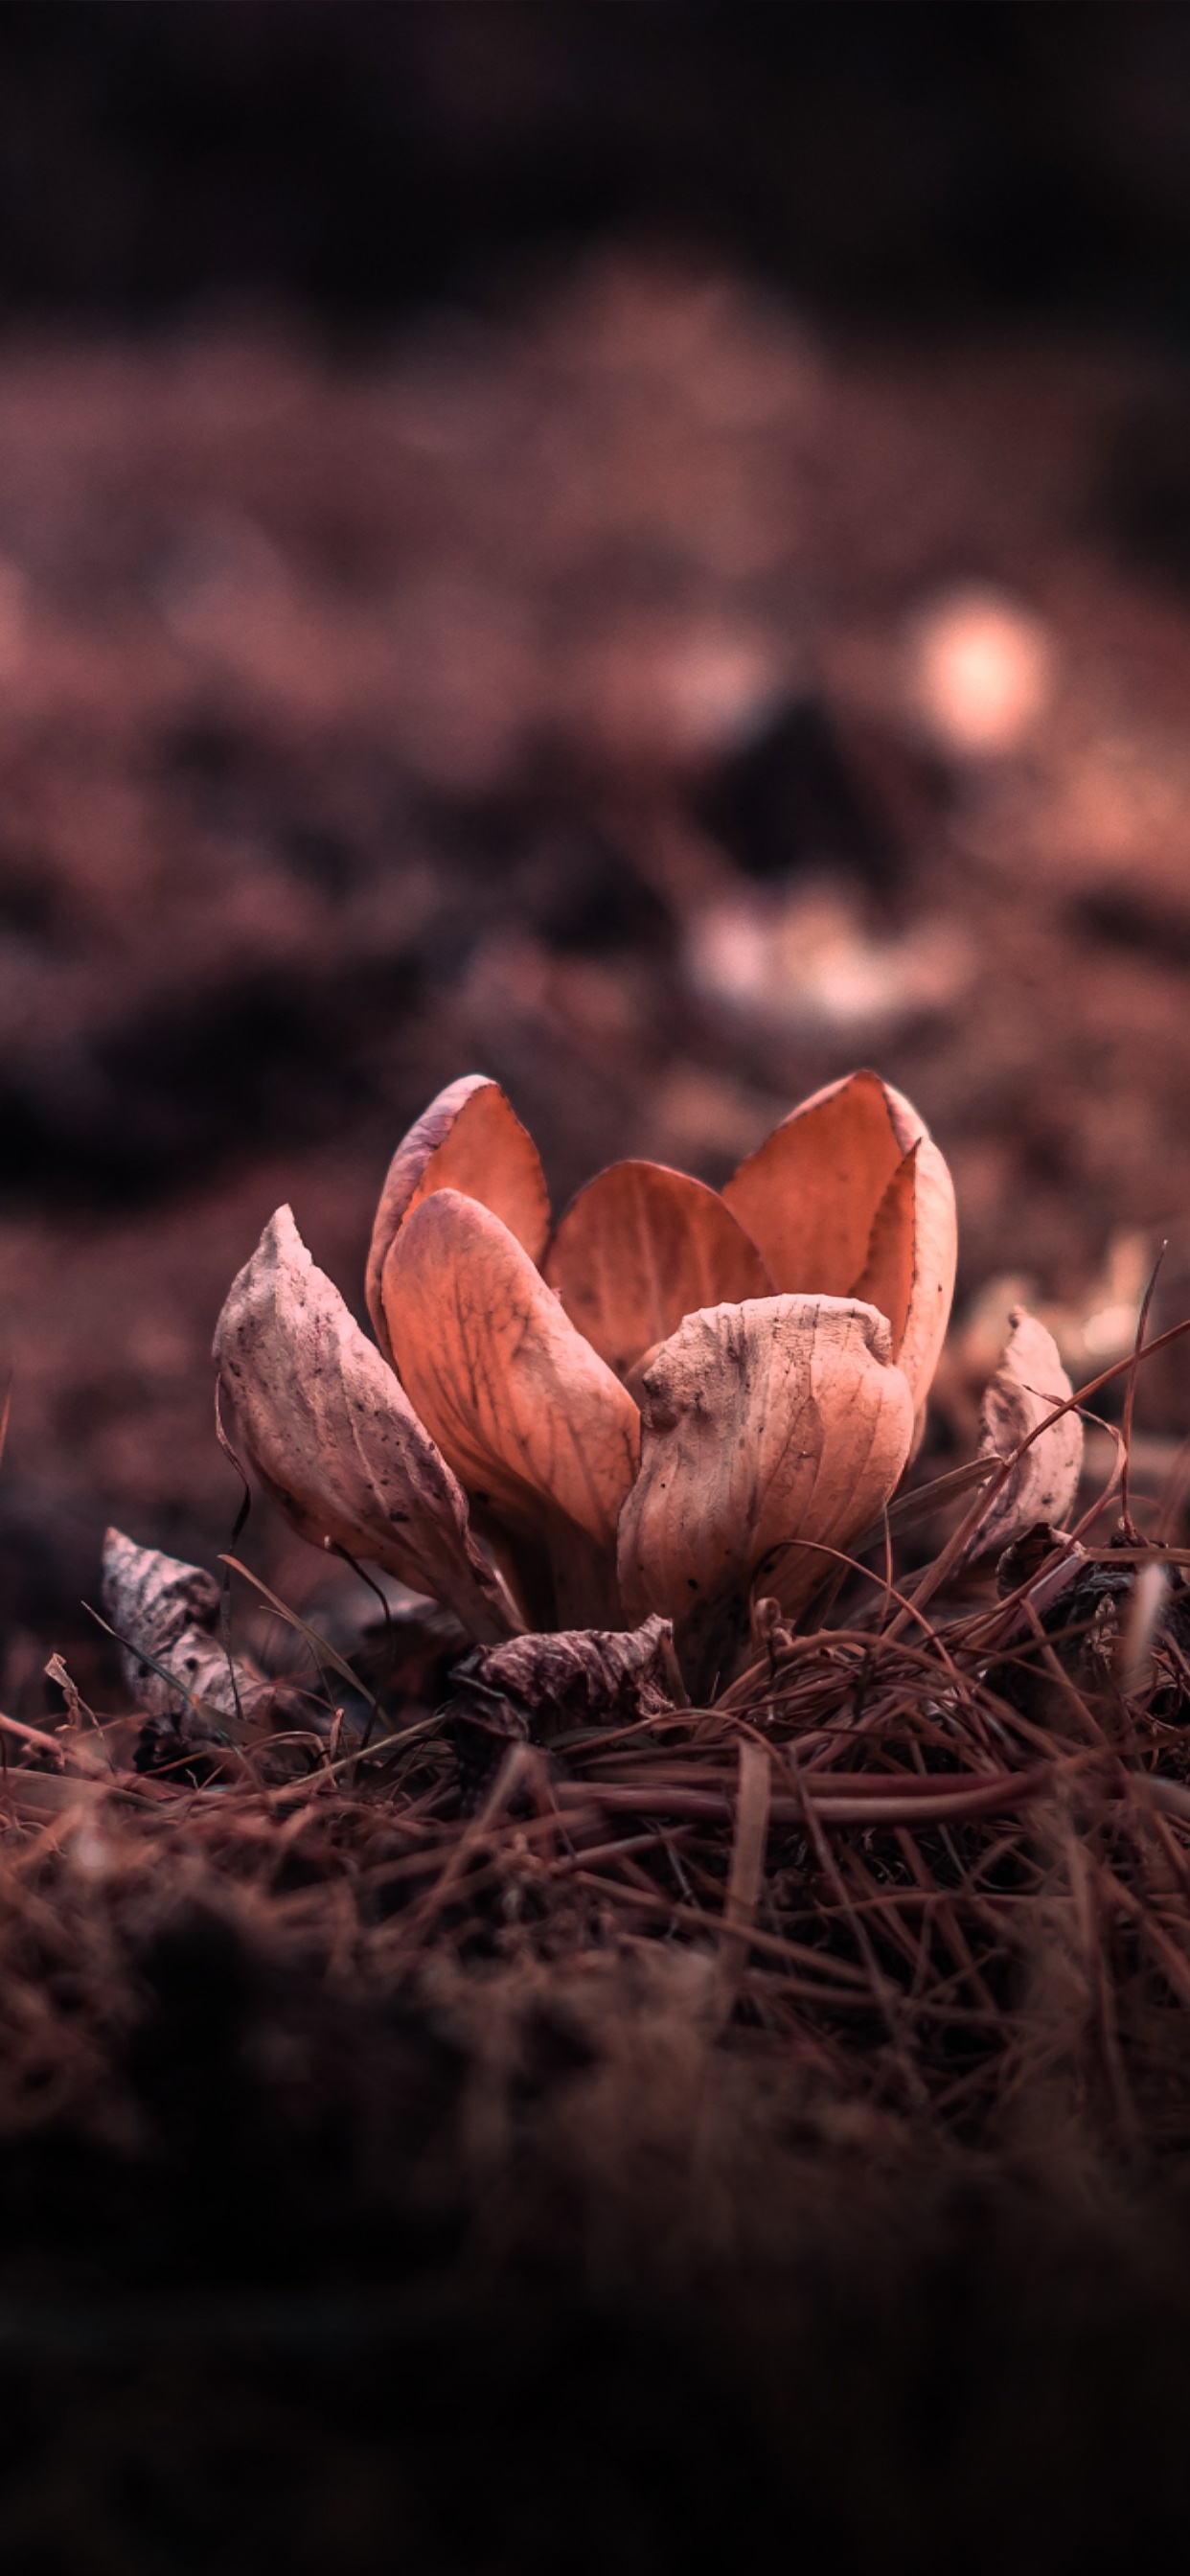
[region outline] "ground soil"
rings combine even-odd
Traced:
[[[612,1155],[646,1152],[719,1181],[798,1096],[866,1060],[910,1092],[952,1159],[960,1201],[962,1314],[1003,1274],[1076,1320],[1104,1305],[1112,1245],[1169,1243],[1154,1323],[1190,1311],[1190,618],[1182,381],[1169,362],[1110,345],[890,348],[825,336],[736,278],[607,256],[483,326],[448,314],[346,359],[291,323],[193,323],[156,339],[11,340],[0,354],[0,1305],[14,1397],[0,1496],[5,1709],[36,1726],[62,1714],[44,1660],[59,1645],[102,1709],[120,1705],[120,1672],[86,1622],[105,1522],[211,1565],[240,1499],[212,1432],[208,1341],[225,1287],[281,1200],[358,1311],[371,1210],[393,1145],[439,1084],[472,1067],[498,1075],[540,1142],[556,1204]],[[13,2569],[257,2567],[266,2544],[296,2568],[678,2568],[704,2543],[841,2568],[1107,2570],[1179,2526],[1189,2282],[1178,2184],[1105,2161],[1079,2123],[974,2156],[894,2131],[845,2135],[817,2100],[735,2072],[740,2133],[702,2156],[699,2103],[639,2078],[632,2188],[573,2210],[575,2148],[550,2127],[576,2069],[555,2027],[509,2074],[500,2152],[450,2128],[468,2095],[455,2025],[424,1993],[362,1998],[343,1956],[283,1954],[206,1880],[129,1922],[111,2093],[39,2101],[27,2066],[0,2160],[9,2212],[0,2311]],[[926,721],[912,681],[923,614],[975,581],[1036,622],[1051,683],[1014,742],[975,754]],[[763,1008],[728,989],[739,921],[785,943],[789,992]],[[257,1509],[243,1545],[297,1605],[312,1599],[318,1563]],[[1137,1422],[1159,1444],[1190,1432],[1190,1380],[1176,1351],[1143,1384]],[[659,2180],[697,2205],[669,2269],[656,2257]],[[51,1906],[39,1931],[55,2015],[72,2009]],[[780,2243],[747,2233],[748,2207],[772,2208]],[[932,1432],[936,1464],[957,1453],[954,1413]]]

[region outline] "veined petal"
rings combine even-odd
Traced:
[[[529,1256],[498,1217],[461,1193],[440,1189],[413,1210],[389,1250],[382,1290],[396,1366],[410,1397],[469,1494],[496,1518],[543,1541],[555,1564],[571,1530],[612,1562],[618,1513],[635,1475],[639,1452],[639,1415],[623,1387],[569,1320]]]
[[[763,1259],[719,1194],[686,1175],[646,1160],[627,1160],[611,1166],[578,1192],[559,1224],[543,1265],[544,1278],[557,1292],[572,1323],[622,1380],[649,1347],[673,1333],[686,1315],[702,1307],[768,1296],[774,1286]]]
[[[916,1140],[917,1128],[901,1140],[886,1085],[872,1072],[862,1070],[823,1090],[795,1109],[741,1165],[724,1187],[723,1197],[765,1259],[779,1293],[849,1296],[866,1263],[872,1226],[884,1194],[903,1157]]]
[[[384,1265],[392,1241],[409,1212],[431,1193],[446,1187],[471,1197],[500,1217],[534,1262],[539,1261],[549,1233],[550,1209],[545,1179],[535,1145],[498,1084],[483,1075],[467,1075],[442,1090],[405,1137],[392,1159],[378,1206],[367,1263],[366,1292],[370,1316],[382,1350],[391,1353],[381,1287]]]
[[[705,1690],[727,1674],[748,1635],[749,1593],[757,1584],[789,1614],[801,1609],[830,1565],[807,1541],[842,1549],[880,1511],[903,1471],[912,1435],[913,1403],[907,1382],[892,1360],[889,1322],[870,1306],[846,1300],[785,1295],[690,1315],[643,1372],[641,1470],[621,1516],[619,1542],[620,1589],[630,1618],[655,1610],[671,1617],[692,1689]]]
[[[302,1534],[318,1545],[329,1539],[453,1608],[475,1638],[488,1643],[514,1634],[521,1625],[505,1588],[470,1537],[466,1497],[392,1371],[357,1325],[331,1282],[315,1267],[286,1206],[269,1222],[256,1252],[233,1283],[216,1328],[214,1355],[219,1378],[234,1406],[240,1438],[256,1471]]]

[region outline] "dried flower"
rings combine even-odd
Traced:
[[[947,1166],[910,1104],[873,1074],[860,1071],[798,1107],[717,1193],[690,1177],[643,1160],[615,1164],[580,1191],[554,1231],[538,1153],[497,1084],[467,1076],[442,1092],[398,1148],[381,1194],[367,1270],[367,1298],[380,1349],[369,1343],[303,1247],[288,1209],[279,1210],[229,1295],[216,1333],[215,1360],[253,1466],[305,1535],[341,1545],[451,1605],[474,1636],[488,1642],[522,1628],[622,1627],[657,1612],[672,1620],[685,1667],[701,1687],[729,1671],[748,1635],[749,1601],[759,1587],[788,1617],[800,1613],[834,1558],[883,1507],[911,1455],[948,1319],[955,1269],[955,1206]]]

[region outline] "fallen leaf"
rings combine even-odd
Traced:
[[[749,1645],[749,1593],[758,1583],[787,1616],[801,1610],[832,1564],[808,1541],[843,1550],[891,1496],[909,1453],[913,1411],[910,1387],[892,1360],[890,1324],[870,1306],[833,1298],[786,1295],[689,1316],[643,1373],[641,1470],[620,1519],[619,1562],[622,1593],[630,1617],[652,1609],[670,1617],[692,1691],[706,1692]]]
[[[473,1198],[499,1216],[534,1261],[539,1262],[549,1234],[550,1212],[547,1188],[536,1148],[498,1084],[483,1075],[467,1075],[446,1087],[414,1124],[393,1156],[380,1198],[367,1262],[366,1293],[370,1316],[381,1348],[391,1357],[382,1294],[383,1267],[395,1235],[409,1213],[431,1193],[447,1187]]]
[[[578,1630],[526,1636],[494,1648],[474,1649],[455,1670],[451,1684],[464,1696],[469,1684],[479,1683],[485,1695],[493,1692],[509,1701],[532,1735],[556,1734],[564,1728],[630,1722],[668,1712],[682,1694],[669,1621],[653,1615],[631,1631]]]
[[[257,1473],[302,1534],[320,1546],[330,1541],[380,1565],[413,1588],[451,1606],[473,1637],[490,1641],[516,1632],[521,1623],[504,1586],[471,1537],[465,1495],[388,1364],[357,1326],[334,1286],[312,1262],[288,1208],[280,1209],[266,1228],[257,1251],[234,1282],[216,1329],[215,1364],[236,1414],[240,1436]]]
[[[219,1629],[220,1585],[205,1571],[153,1549],[140,1547],[122,1532],[109,1527],[103,1547],[102,1597],[106,1614],[120,1641],[124,1680],[136,1707],[152,1717],[176,1718],[189,1702],[198,1701],[221,1718],[256,1721],[270,1714],[277,1697],[277,1686],[244,1656],[236,1656],[234,1680]]]
[[[580,1190],[560,1222],[543,1266],[545,1279],[556,1290],[571,1321],[619,1377],[624,1378],[645,1351],[674,1332],[684,1316],[703,1307],[772,1295],[773,1283],[764,1261],[718,1193],[685,1175],[649,1161],[628,1160],[613,1165]]]
[[[986,1389],[981,1410],[980,1455],[1007,1459],[1073,1391],[1052,1335],[1039,1320],[1018,1307],[1011,1310],[1011,1334]],[[1078,1413],[1071,1410],[1040,1434],[1019,1460],[973,1536],[968,1553],[973,1557],[1002,1552],[1040,1522],[1062,1528],[1074,1503],[1082,1468],[1084,1431]]]

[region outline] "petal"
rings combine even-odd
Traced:
[[[234,1406],[241,1439],[258,1474],[303,1535],[320,1545],[329,1539],[452,1607],[473,1635],[487,1643],[516,1632],[519,1622],[504,1587],[470,1537],[466,1498],[387,1363],[354,1321],[335,1287],[313,1264],[287,1208],[281,1208],[266,1227],[258,1249],[233,1284],[217,1325],[214,1355],[218,1374]]]
[[[1055,1407],[1074,1392],[1052,1335],[1039,1321],[1018,1307],[1011,1311],[1012,1331],[983,1397],[979,1454],[1007,1459]],[[1079,1413],[1071,1411],[1041,1433],[1018,1462],[971,1541],[971,1555],[1002,1551],[1040,1523],[1063,1526],[1073,1506],[1082,1470],[1083,1430]]]
[[[574,1327],[528,1255],[498,1217],[461,1193],[443,1189],[421,1203],[409,1217],[389,1251],[382,1288],[396,1364],[410,1397],[469,1493],[498,1519],[542,1539],[556,1564],[562,1542],[575,1530],[612,1562],[618,1513],[635,1475],[639,1451],[639,1416],[630,1396]]]
[[[909,1386],[891,1359],[890,1325],[873,1308],[851,1301],[786,1295],[692,1315],[655,1355],[644,1375],[641,1470],[620,1519],[620,1587],[628,1616],[640,1619],[650,1609],[671,1617],[692,1689],[708,1691],[747,1645],[750,1591],[758,1581],[787,1614],[801,1610],[830,1563],[801,1540],[842,1548],[880,1511],[902,1472],[911,1439],[913,1408]]]
[[[605,1362],[623,1379],[645,1351],[674,1332],[685,1315],[705,1306],[769,1296],[774,1286],[763,1259],[717,1193],[692,1178],[649,1161],[629,1160],[611,1166],[578,1193],[560,1222],[542,1269],[546,1280],[557,1291],[568,1316]]]
[[[389,1248],[405,1217],[430,1193],[446,1187],[472,1197],[498,1215],[535,1262],[539,1261],[549,1233],[550,1207],[544,1175],[534,1144],[497,1083],[485,1076],[468,1074],[444,1088],[417,1121],[393,1156],[380,1198],[367,1262],[366,1293],[370,1316],[382,1349],[390,1355],[382,1292],[382,1275]]]
[[[902,1138],[894,1119],[892,1096],[876,1074],[863,1070],[820,1092],[796,1109],[740,1167],[724,1187],[723,1198],[761,1252],[779,1292],[848,1296],[865,1266],[872,1225],[887,1186],[920,1130],[920,1121]]]
[[[909,1381],[920,1417],[931,1385],[947,1331],[953,1297],[957,1258],[957,1221],[953,1183],[946,1161],[924,1127],[916,1144],[914,1159],[913,1281],[904,1330],[895,1349],[897,1363]]]
[[[876,1305],[893,1323],[893,1354],[912,1387],[919,1425],[949,1321],[957,1256],[957,1227],[953,1186],[945,1160],[910,1101],[874,1074],[863,1070],[822,1091],[792,1113],[730,1180],[722,1194],[757,1242],[780,1290],[848,1295]]]

